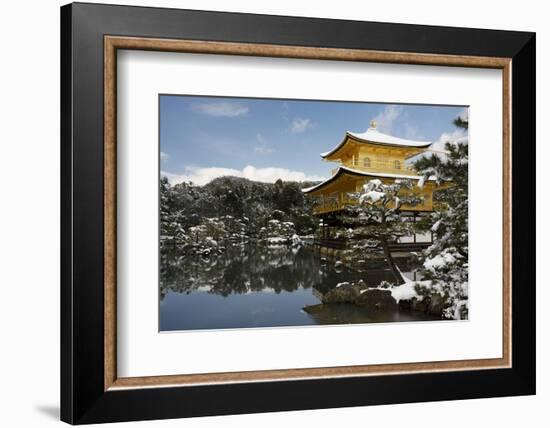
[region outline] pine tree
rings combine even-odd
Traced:
[[[410,235],[413,229],[411,223],[403,221],[401,217],[401,208],[404,204],[411,206],[421,203],[421,198],[415,194],[414,189],[415,184],[412,180],[402,179],[397,179],[385,185],[380,179],[371,179],[364,185],[362,191],[347,195],[356,201],[356,205],[349,205],[339,216],[342,223],[351,226],[347,233],[354,243],[353,250],[362,258],[365,253],[377,251],[378,246],[373,241],[378,244],[382,251],[391,273],[394,278],[394,285],[401,285],[405,282],[392,256],[390,249],[390,244],[402,236]]]
[[[468,315],[468,145],[466,137],[455,141],[447,141],[444,147],[448,153],[444,155],[434,155],[422,158],[415,163],[416,170],[426,178],[433,177],[438,184],[446,182],[453,184],[436,195],[437,200],[447,205],[447,209],[435,212],[431,216],[430,227],[434,237],[434,243],[422,253],[423,266],[420,272],[424,279],[430,281],[428,286],[425,282],[415,287],[420,295],[440,294],[446,301],[447,307],[443,314],[446,318],[467,319]],[[457,127],[468,130],[468,120],[460,117],[453,122]]]

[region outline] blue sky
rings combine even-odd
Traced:
[[[279,178],[286,180],[317,180],[328,177],[335,164],[322,161],[319,154],[329,150],[341,142],[346,131],[363,132],[367,129],[371,120],[376,120],[379,131],[403,138],[433,141],[435,147],[440,147],[444,141],[461,132],[452,125],[453,119],[465,112],[464,106],[435,106],[342,102],[264,99],[188,96],[160,95],[160,130],[161,174],[167,176],[172,182],[193,181],[197,184],[204,184],[215,177],[223,175],[237,175],[261,181],[272,182]]]

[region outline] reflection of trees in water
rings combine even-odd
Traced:
[[[180,256],[174,251],[166,248],[161,251],[161,297],[169,291],[184,293],[188,293],[195,290],[202,290],[226,296],[232,293],[239,294],[270,289],[277,293],[284,291],[294,291],[301,287],[310,288],[322,281],[319,262],[314,259],[309,251],[304,248],[251,246],[234,246],[227,249],[224,253],[207,258],[192,255]]]
[[[228,247],[223,253],[204,258],[198,255],[183,255],[173,248],[165,247],[161,250],[160,288],[161,298],[170,291],[180,293],[189,293],[193,291],[205,291],[224,296],[260,291],[291,292],[303,288],[313,288],[324,294],[341,282],[362,280],[369,286],[378,286],[383,280],[391,280],[391,275],[383,259],[368,260],[364,265],[350,269],[345,266],[335,267],[332,261],[325,262],[310,248],[303,247],[295,248],[286,246],[272,247],[257,245],[235,246]],[[417,266],[416,258],[398,258],[397,263],[403,272],[412,270]]]

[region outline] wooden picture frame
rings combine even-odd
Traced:
[[[534,259],[535,55],[535,35],[529,33],[240,14],[71,3],[61,9],[62,235],[61,355],[62,419],[72,424],[288,410],[529,394],[535,393],[535,264]],[[503,76],[503,279],[503,358],[434,362],[238,372],[210,374],[119,378],[116,372],[116,49],[124,49],[274,57],[491,68],[502,70]]]

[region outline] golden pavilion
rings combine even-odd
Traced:
[[[409,179],[415,181],[414,192],[422,199],[422,203],[412,206],[402,205],[401,210],[405,212],[416,213],[430,212],[437,208],[433,200],[433,192],[444,187],[437,186],[434,180],[424,180],[416,173],[411,164],[411,158],[427,151],[435,151],[429,149],[431,142],[425,141],[414,141],[395,137],[378,131],[376,127],[376,122],[372,121],[369,128],[363,133],[346,132],[344,139],[330,151],[320,154],[324,161],[339,162],[339,166],[333,170],[330,178],[312,187],[303,189],[303,193],[319,199],[314,209],[314,214],[319,215],[333,213],[342,209],[347,205],[356,203],[356,199],[351,199],[347,194],[360,191],[365,183],[373,179],[378,179],[385,183],[390,183],[397,179]]]

